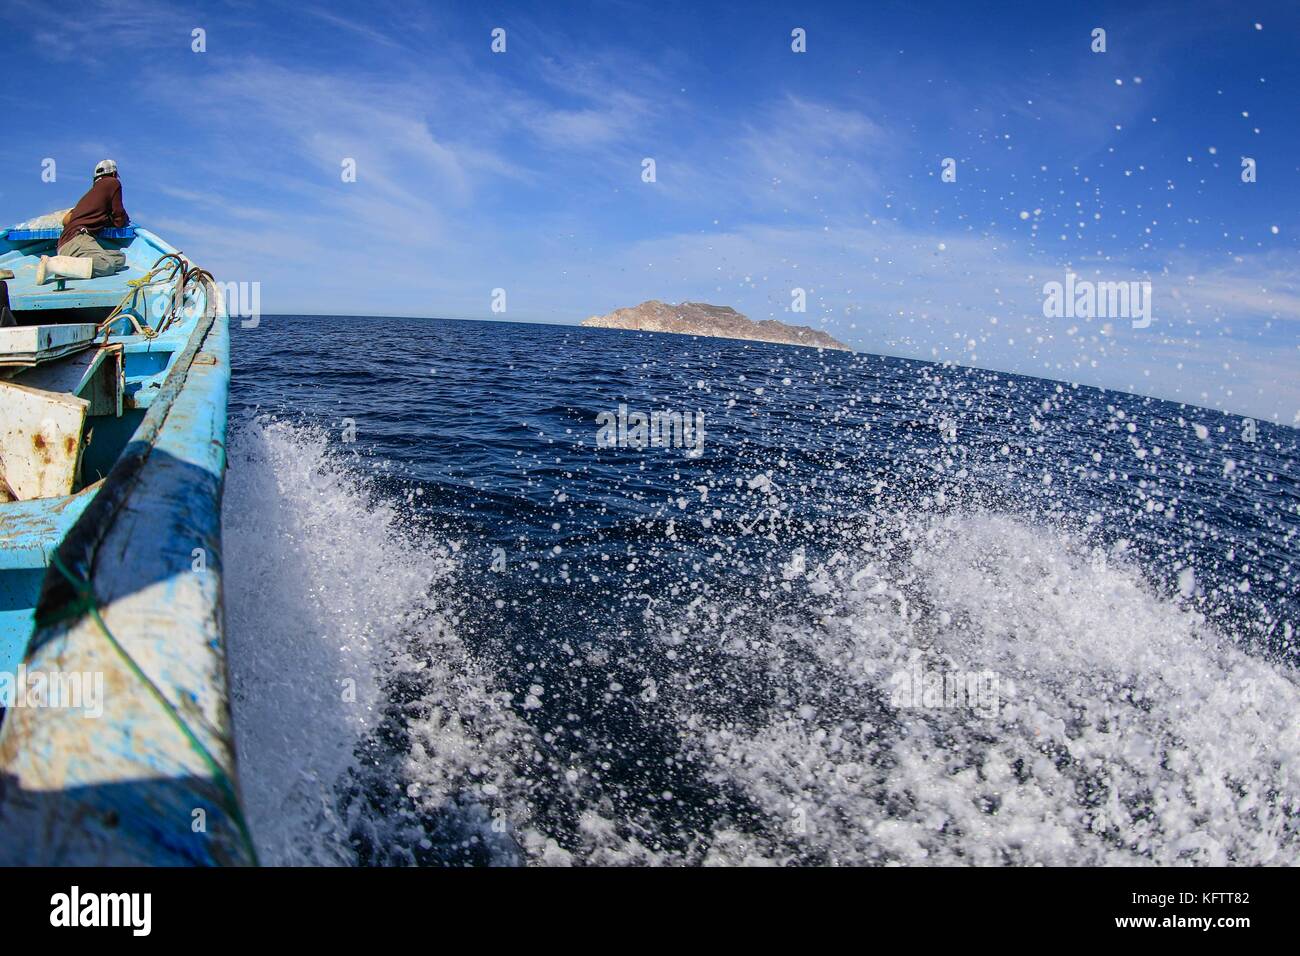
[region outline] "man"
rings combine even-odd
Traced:
[[[14,278],[14,273],[7,269],[0,269],[0,328],[12,327],[17,324],[10,307],[10,302],[6,280]]]
[[[102,229],[110,227],[124,228],[130,221],[122,203],[122,190],[115,161],[106,158],[95,166],[92,187],[62,219],[64,229],[57,243],[57,256],[42,256],[37,268],[36,283],[43,284],[48,276],[85,279],[114,274],[125,266],[126,256],[121,251],[105,249],[95,237]]]

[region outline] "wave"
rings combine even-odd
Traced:
[[[1178,596],[1157,594],[1128,550],[1097,551],[1075,536],[1020,518],[976,510],[926,516],[901,509],[843,528],[824,560],[775,549],[762,587],[781,600],[725,599],[688,588],[647,614],[650,638],[630,647],[624,636],[594,632],[576,639],[570,673],[550,676],[466,638],[464,606],[473,599],[453,546],[413,526],[416,502],[378,496],[321,430],[262,418],[233,429],[224,515],[226,608],[236,747],[247,814],[264,863],[334,864],[1177,863],[1299,863],[1300,695],[1293,670],[1249,654]],[[669,766],[683,786],[631,800],[618,775],[644,764]],[[623,700],[639,729],[617,734],[582,708],[590,689]]]
[[[927,518],[891,516],[854,531],[857,542],[817,567],[786,569],[784,584],[805,588],[803,620],[776,620],[762,635],[728,633],[713,610],[698,610],[678,627],[711,653],[688,653],[680,674],[721,673],[708,684],[678,680],[672,703],[689,749],[716,782],[733,787],[759,809],[763,827],[720,826],[704,862],[972,864],[1295,864],[1300,858],[1300,733],[1294,718],[1300,699],[1294,672],[1249,655],[1178,598],[1158,596],[1122,551],[1099,555],[1080,539],[1006,516],[976,513]]]
[[[324,429],[259,417],[233,429],[223,516],[226,617],[236,754],[246,812],[263,864],[305,865],[569,862],[570,855],[532,821],[541,812],[537,792],[566,809],[579,803],[541,737],[514,713],[531,705],[494,686],[490,663],[476,658],[456,633],[456,616],[444,596],[456,589],[452,549],[422,534],[410,524],[414,495],[401,507],[372,493],[356,462],[332,447]],[[582,810],[581,826],[601,832],[603,824]]]

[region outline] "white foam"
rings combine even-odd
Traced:
[[[1300,698],[1294,673],[1249,656],[1176,601],[1153,595],[1134,568],[1097,563],[1080,541],[1006,517],[974,515],[877,526],[849,561],[807,572],[822,594],[820,624],[780,624],[768,640],[744,645],[772,688],[759,723],[705,721],[684,697],[677,702],[682,727],[718,781],[732,784],[763,809],[773,826],[758,835],[727,830],[715,835],[710,862],[782,861],[1025,864],[1195,863],[1296,863],[1300,858],[1296,819],[1300,806]],[[966,675],[994,672],[1005,695],[995,717],[982,717],[967,707],[898,706],[896,674],[908,672],[919,649],[927,671]]]
[[[518,674],[519,696],[504,692],[459,636],[443,597],[455,587],[456,566],[442,548],[412,533],[394,507],[376,500],[341,464],[323,432],[263,420],[234,430],[224,513],[226,613],[240,779],[250,822],[264,863],[352,863],[358,833],[374,847],[372,862],[426,862],[473,843],[488,862],[639,864],[686,863],[1299,863],[1300,694],[1294,672],[1248,655],[1175,596],[1158,596],[1120,553],[1099,558],[1083,541],[1025,521],[988,514],[884,518],[854,532],[835,559],[821,563],[805,552],[773,555],[772,580],[795,590],[797,613],[756,630],[753,605],[743,615],[698,596],[667,612],[664,639],[637,650],[658,681],[647,708],[665,715],[684,752],[718,786],[740,794],[757,815],[727,814],[675,851],[646,817],[590,795],[586,781],[603,776],[595,757],[540,741],[524,719],[532,703],[565,693],[564,683]],[[995,714],[982,716],[969,706],[904,706],[895,676],[917,666],[929,673],[996,675],[1000,697]],[[356,748],[374,736],[386,709],[404,739],[402,752],[362,762]],[[344,679],[355,680],[355,703],[344,699]],[[557,829],[555,807],[573,823]]]
[[[223,517],[226,618],[236,743],[242,792],[262,860],[269,863],[349,862],[345,824],[335,816],[334,785],[355,765],[354,748],[378,724],[383,705],[377,674],[388,649],[431,586],[450,572],[445,556],[404,545],[393,508],[370,501],[330,452],[326,434],[273,421],[255,421],[233,429]]]
[[[579,799],[513,708],[510,694],[496,688],[488,670],[460,641],[442,595],[454,587],[455,566],[446,549],[414,532],[395,508],[370,494],[321,430],[266,419],[243,423],[232,432],[223,518],[227,634],[236,748],[244,805],[263,864],[348,864],[358,862],[353,840],[369,844],[366,860],[388,864],[453,859],[466,847],[477,848],[472,858],[493,863],[567,863],[572,857],[534,821],[537,790],[574,805]],[[580,853],[585,858],[607,850],[622,860],[632,851],[593,808],[581,813]],[[358,746],[370,743],[386,712],[403,748],[397,753],[372,745],[359,760]],[[405,704],[395,709],[390,698],[397,693]]]

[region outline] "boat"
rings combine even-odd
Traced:
[[[35,282],[40,255],[52,255],[60,228],[56,213],[0,231],[0,276],[5,270],[16,327],[0,328],[0,706],[0,865],[247,865],[257,862],[254,845],[241,809],[235,764],[223,627],[220,514],[225,470],[230,323],[221,285],[149,229],[133,225],[100,233],[102,244],[125,252],[127,266],[112,276]]]

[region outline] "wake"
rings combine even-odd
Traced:
[[[606,798],[609,761],[637,762],[636,739],[596,740],[585,752],[561,747],[538,721],[536,703],[503,689],[501,678],[516,662],[484,659],[458,635],[459,569],[451,550],[410,527],[408,510],[373,493],[319,430],[261,419],[233,430],[224,512],[226,613],[238,767],[248,816],[263,862],[282,864],[832,864],[1297,864],[1300,797],[1300,691],[1292,671],[1249,654],[1176,596],[1157,595],[1123,552],[1099,562],[1081,539],[1022,520],[978,511],[938,517],[897,513],[843,531],[823,561],[773,551],[772,573],[797,610],[773,611],[684,596],[652,623],[652,639],[619,655],[587,654],[579,681],[604,681],[660,733],[709,798],[708,813],[681,810],[693,829],[685,841],[665,832],[662,814]],[[613,656],[644,679],[615,681]],[[564,683],[551,681],[544,693],[565,695]]]

